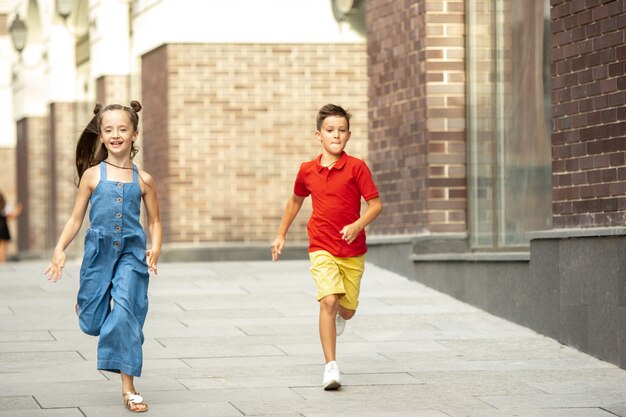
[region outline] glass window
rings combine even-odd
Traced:
[[[550,25],[548,0],[536,0],[525,2],[514,0],[472,0],[467,2],[467,66],[468,80],[467,103],[469,175],[469,223],[472,248],[503,248],[528,245],[527,231],[551,228],[551,158],[550,135],[551,118],[550,71]]]

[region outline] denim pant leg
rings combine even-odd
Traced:
[[[143,362],[142,347],[144,339],[143,328],[148,308],[148,288],[149,278],[145,258],[145,253],[141,252],[143,259],[131,252],[125,252],[121,256],[116,266],[113,277],[111,294],[113,299],[113,307],[101,330],[98,346],[98,369],[116,372],[121,372],[133,376],[140,376]]]
[[[102,326],[110,311],[112,267],[116,262],[102,262],[101,257],[106,256],[105,251],[104,237],[96,230],[88,229],[85,239],[85,250],[80,272],[80,284],[77,298],[79,321],[79,326],[84,333],[95,336],[99,336]]]

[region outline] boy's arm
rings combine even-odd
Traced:
[[[382,203],[379,197],[376,197],[366,201],[367,205],[368,205],[365,211],[358,220],[351,224],[343,227],[341,231],[342,238],[349,244],[350,244],[356,239],[357,235],[377,217],[382,210]]]
[[[277,262],[279,254],[281,253],[285,243],[285,237],[290,226],[301,208],[304,201],[305,197],[299,196],[293,193],[286,205],[282,219],[276,237],[271,245],[272,255],[272,260]]]

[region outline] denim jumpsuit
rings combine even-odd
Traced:
[[[99,336],[97,354],[97,369],[135,376],[141,376],[142,362],[143,327],[148,309],[148,290],[149,276],[146,258],[146,236],[140,221],[140,210],[142,194],[138,179],[137,167],[133,164],[133,180],[129,183],[109,181],[106,176],[106,165],[103,161],[100,165],[101,178],[90,199],[90,226],[86,233],[84,255],[80,273],[80,285],[78,293],[79,324],[82,331],[90,335]]]

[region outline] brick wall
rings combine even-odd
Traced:
[[[142,137],[144,166],[157,180],[165,243],[188,242],[260,242],[269,244],[277,229],[285,204],[293,189],[293,182],[300,163],[313,158],[322,150],[314,137],[316,112],[323,105],[331,101],[349,108],[354,116],[351,126],[352,138],[347,148],[348,153],[363,158],[367,157],[367,102],[366,50],[364,45],[258,44],[174,44],[160,47],[145,55],[142,60],[143,133]],[[306,241],[306,223],[311,209],[309,200],[290,229],[289,240]]]
[[[553,222],[555,228],[625,225],[626,221],[626,54],[626,3],[622,0],[603,1],[599,0],[573,1],[551,0],[552,36],[552,77],[553,127],[552,143],[553,161]]]
[[[99,77],[95,82],[96,86],[96,102],[105,106],[109,104],[116,104],[129,105],[131,99],[128,98],[129,90],[129,77],[122,75],[107,75]]]
[[[38,254],[49,248],[49,243],[52,239],[48,222],[50,210],[50,179],[49,164],[50,152],[47,134],[47,119],[42,117],[29,117],[17,121],[17,144],[16,148],[17,158],[17,172],[18,200],[25,206],[18,223],[18,250]]]
[[[50,207],[47,220],[48,228],[48,247],[54,247],[59,236],[72,211],[77,194],[78,175],[75,166],[76,145],[80,135],[92,116],[93,104],[66,102],[64,103],[50,103],[49,108],[48,127],[49,147],[49,159],[48,163],[50,187],[49,193],[50,199]],[[66,251],[69,256],[77,256],[82,250],[84,234],[80,233]],[[89,223],[85,219],[84,228]]]
[[[369,96],[369,157],[385,208],[383,213],[371,227],[374,232],[381,234],[460,232],[466,231],[467,190],[466,185],[465,123],[464,0],[412,0],[401,2],[390,0],[368,0],[367,4]]]

